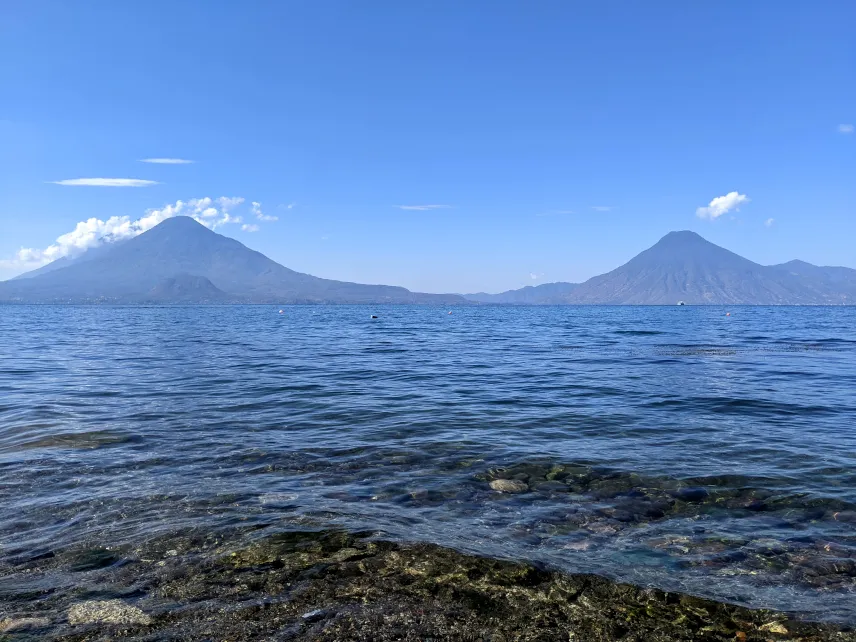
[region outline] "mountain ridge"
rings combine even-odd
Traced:
[[[225,295],[216,297],[224,303],[464,303],[464,298],[454,295],[413,293],[404,287],[353,283],[320,278],[294,271],[245,246],[237,240],[220,235],[188,217],[181,216],[168,219],[142,234],[104,251],[91,260],[76,260],[69,265],[32,276],[0,283],[0,300],[27,302],[101,302],[134,303],[150,302],[155,295],[163,301],[171,300],[166,293],[181,290],[181,302],[205,301],[216,292],[199,280],[193,281],[191,277],[203,278]],[[182,283],[167,282],[178,278]]]
[[[527,288],[505,292],[500,295],[463,295],[473,301],[490,302],[486,297],[501,296],[507,303],[528,304],[672,305],[681,302],[692,304],[804,305],[829,305],[856,304],[856,270],[840,267],[820,267],[798,260],[777,266],[763,266],[708,241],[696,233],[687,230],[669,232],[654,245],[613,270],[571,287],[556,300],[552,296],[534,302]]]
[[[188,217],[174,217],[129,240],[102,246],[75,258],[62,259],[0,284],[0,302],[41,303],[292,303],[498,304],[557,305],[576,304],[646,305],[703,304],[794,305],[856,305],[856,270],[842,267],[817,266],[798,260],[771,266],[760,265],[712,243],[690,230],[671,232],[621,266],[579,284],[563,282],[541,284],[495,294],[432,294],[412,292],[400,286],[364,284],[325,279],[291,270],[234,239],[220,235]]]

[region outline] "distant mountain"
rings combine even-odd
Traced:
[[[806,288],[810,288],[816,291],[818,295],[833,299],[843,296],[848,297],[850,302],[856,302],[856,270],[843,267],[827,267],[817,266],[798,260],[794,260],[784,264],[771,266],[771,268],[788,274],[799,281]]]
[[[693,232],[671,232],[653,246],[613,271],[593,278],[582,284],[570,298],[576,303],[638,304],[674,304],[681,300],[689,304],[732,304],[741,303],[764,304],[804,303],[806,298],[786,274],[779,275],[764,267],[709,242]]]
[[[577,286],[570,284],[546,284],[537,288],[525,288],[496,295],[464,295],[473,301],[544,304],[614,304],[673,305],[680,301],[691,304],[808,305],[856,304],[856,270],[840,267],[820,267],[799,261],[773,266],[762,266],[705,240],[695,232],[670,232],[653,246],[611,272],[595,277]],[[499,297],[503,300],[489,301],[490,296]],[[536,292],[538,288],[544,288],[542,297]],[[550,285],[558,286],[556,290],[549,290]],[[571,286],[565,294],[561,288]]]
[[[96,248],[75,259],[63,259],[9,281],[0,282],[0,302],[60,303],[110,302],[115,303],[298,303],[573,304],[700,304],[823,305],[856,304],[856,270],[840,267],[819,267],[800,261],[765,267],[713,244],[692,232],[672,232],[619,268],[581,283],[551,283],[494,294],[443,295],[414,293],[400,287],[351,283],[324,279],[290,270],[231,238],[221,236],[188,217],[175,217],[132,239]]]
[[[218,234],[188,217],[175,217],[166,220],[150,230],[117,246],[102,246],[94,256],[61,263],[50,270],[42,269],[39,273],[0,283],[0,302],[104,302],[127,303],[156,302],[169,303],[244,302],[261,303],[466,303],[461,296],[413,293],[402,287],[360,284],[324,279],[290,270],[235,240]]]
[[[560,304],[565,303],[568,296],[580,286],[578,284],[563,282],[556,282],[533,286],[527,286],[520,289],[507,291],[497,294],[479,293],[462,295],[468,300],[475,302],[501,304]]]

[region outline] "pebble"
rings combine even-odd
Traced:
[[[490,482],[490,487],[497,492],[506,493],[523,493],[529,490],[528,484],[520,480],[510,479],[497,479]]]
[[[73,625],[97,623],[131,625],[146,625],[151,623],[151,617],[138,608],[117,599],[97,600],[81,602],[71,606],[68,613],[69,623]]]

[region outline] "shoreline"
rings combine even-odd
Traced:
[[[596,575],[562,573],[534,564],[469,555],[434,544],[402,544],[374,538],[374,534],[327,531],[287,531],[236,546],[234,540],[197,532],[185,538],[168,537],[146,543],[146,549],[120,555],[107,549],[90,549],[34,561],[0,574],[0,641],[57,640],[68,642],[119,640],[379,640],[478,640],[494,642],[541,640],[656,642],[800,640],[804,642],[856,642],[856,632],[851,627],[798,620],[795,614],[751,609],[697,597],[622,584]],[[64,572],[76,574],[80,581],[47,591],[46,581]],[[10,599],[9,586],[18,586],[18,595]]]

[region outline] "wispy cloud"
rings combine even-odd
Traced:
[[[853,134],[856,129],[853,124],[839,124],[838,129],[839,133],[844,134]]]
[[[239,206],[245,202],[245,198],[241,197],[224,197],[226,196],[215,199],[217,203],[224,212],[227,212]]]
[[[290,210],[297,206],[297,202],[290,202],[292,203],[278,205],[277,208],[278,209]]]
[[[591,206],[591,209],[595,211],[602,212],[609,212],[613,210],[614,208],[613,206],[597,205],[593,206]]]
[[[260,227],[258,225],[254,224],[243,224],[241,230],[247,232],[255,232],[259,231]]]
[[[146,159],[141,159],[140,162],[154,164],[180,165],[181,164],[191,164],[196,161],[186,159],[176,158],[148,158]]]
[[[251,208],[252,212],[258,220],[271,222],[279,220],[277,216],[269,215],[265,215],[262,211],[260,202],[251,202]]]
[[[68,179],[57,181],[50,181],[54,184],[66,186],[84,186],[107,187],[143,187],[157,185],[158,182],[150,180],[126,178],[79,178],[77,179]]]
[[[227,224],[239,224],[243,222],[243,218],[240,216],[233,216],[226,212],[223,212],[222,217],[209,223],[205,221],[198,221],[212,229],[220,227]]]
[[[537,280],[539,279],[544,275],[540,274],[534,273],[530,273],[530,275],[529,275],[531,280]]]
[[[454,206],[442,204],[428,204],[426,205],[400,205],[394,206],[402,210],[419,211],[424,211],[445,209],[449,209]]]
[[[715,220],[721,216],[733,210],[738,211],[741,205],[749,202],[749,198],[745,194],[740,194],[735,190],[723,196],[719,196],[711,200],[708,206],[697,208],[696,214],[699,218],[711,220]]]
[[[768,228],[773,226],[775,219],[773,218],[769,218],[765,221],[764,225]]]
[[[238,197],[222,197],[215,199],[206,197],[186,200],[180,200],[157,209],[149,209],[140,218],[133,220],[127,216],[114,216],[104,220],[93,217],[77,223],[73,230],[60,236],[46,248],[21,248],[14,257],[0,262],[5,267],[31,269],[63,257],[74,257],[94,247],[132,238],[149,230],[168,218],[182,215],[189,216],[212,230],[225,225],[242,223],[242,217],[228,211],[243,203],[245,199]],[[258,225],[243,225],[244,231],[257,231]]]

